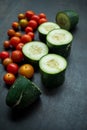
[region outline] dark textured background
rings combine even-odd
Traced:
[[[8,91],[2,79],[3,75],[5,72],[3,68],[2,64],[0,64],[0,130],[32,130],[87,130],[87,0],[33,0],[0,0],[0,51],[3,50],[3,41],[7,39],[7,33],[6,35],[7,29],[11,27],[12,22],[17,20],[17,16],[19,13],[23,13],[27,10],[34,10],[37,14],[42,12],[46,13],[48,20],[51,21],[55,22],[55,16],[57,12],[57,11],[67,9],[72,9],[79,13],[80,18],[79,23],[77,27],[73,32],[74,39],[73,42],[71,52],[68,63],[68,67],[66,72],[64,84],[60,87],[50,91],[46,90],[42,84],[41,83],[40,74],[38,73],[35,74],[33,80],[41,89],[42,90],[42,94],[40,100],[38,101],[25,111],[17,113],[12,112],[11,109],[6,106],[5,101],[6,95]],[[36,41],[38,38],[36,34],[36,36]]]

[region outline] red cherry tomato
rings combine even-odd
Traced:
[[[3,79],[7,85],[11,85],[15,82],[16,78],[14,74],[10,73],[6,73],[3,77]]]
[[[30,10],[29,10],[25,12],[25,15],[28,20],[30,20],[33,15],[35,14],[34,11]]]
[[[17,74],[18,72],[19,66],[15,63],[11,63],[7,65],[7,71],[8,73]]]
[[[35,20],[38,24],[40,17],[39,16],[35,14],[35,16],[34,14],[31,18],[31,20]]]
[[[33,41],[35,35],[34,34],[33,32],[29,32],[27,33],[30,37],[31,35],[31,37]]]
[[[0,53],[0,57],[3,61],[5,58],[11,57],[10,56],[9,52],[5,51],[3,51]]]
[[[25,45],[23,43],[19,43],[16,47],[16,50],[18,50],[22,51],[22,47]]]
[[[39,20],[39,24],[41,24],[48,21],[47,20],[46,18],[42,18]]]
[[[35,30],[36,29],[38,25],[36,21],[34,20],[30,20],[28,24],[28,26],[33,28]]]
[[[16,47],[21,41],[21,39],[19,37],[15,36],[11,38],[10,41],[10,45],[15,48],[16,48]]]
[[[25,44],[26,43],[31,41],[32,40],[31,36],[30,36],[26,34],[24,34],[23,36],[22,34],[21,41],[21,42]]]
[[[14,50],[11,55],[11,57],[13,61],[13,62],[18,63],[20,63],[23,59],[23,53],[19,50]]]
[[[28,33],[29,32],[33,32],[33,28],[28,26],[25,28],[25,32]]]
[[[41,12],[38,16],[41,18],[46,18],[46,14],[42,13]]]

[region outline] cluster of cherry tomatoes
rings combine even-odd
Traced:
[[[4,80],[6,84],[11,85],[13,84],[16,79],[16,76],[19,74],[23,75],[28,78],[31,78],[34,74],[34,67],[30,64],[25,64],[19,65],[24,59],[23,53],[22,52],[22,48],[26,43],[31,41],[34,40],[35,33],[34,33],[39,25],[45,22],[47,22],[47,19],[45,14],[43,13],[41,13],[37,15],[34,11],[30,10],[29,10],[24,13],[22,13],[18,14],[18,21],[13,22],[10,29],[8,29],[7,34],[9,38],[7,38],[9,39],[4,41],[3,45],[5,49],[1,52],[0,53],[0,59],[2,60],[2,64],[3,64],[7,72],[6,73],[3,77]],[[5,50],[7,49],[10,50],[10,51]]]

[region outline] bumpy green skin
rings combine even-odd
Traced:
[[[26,107],[33,103],[40,95],[41,93],[40,89],[32,82],[28,79],[23,76],[19,76],[15,82],[10,88],[6,97],[6,103],[9,107],[13,108],[17,108],[21,109]]]
[[[54,88],[59,86],[63,84],[65,79],[65,71],[66,69],[56,74],[50,74],[46,73],[41,70],[40,69],[41,74],[41,78],[44,86],[48,88]]]
[[[65,28],[63,29],[69,30],[74,29],[72,28],[76,28],[74,27],[78,24],[79,20],[79,16],[78,13],[72,10],[63,10],[65,11],[61,11],[57,13],[56,18],[56,23],[59,24],[60,27],[63,28],[61,24],[58,23],[58,15],[62,13],[64,13],[68,18],[70,23],[70,27],[69,28]]]
[[[47,44],[49,48],[50,53],[53,53],[58,54],[66,58],[70,55],[70,54],[72,43],[70,43],[63,45],[53,45],[47,41]]]

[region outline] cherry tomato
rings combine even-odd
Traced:
[[[10,73],[6,73],[3,77],[3,79],[7,85],[11,85],[15,82],[16,78],[14,74]]]
[[[39,24],[41,24],[48,21],[47,20],[46,18],[42,18],[39,20]]]
[[[17,74],[18,72],[19,66],[15,63],[11,63],[7,65],[7,71],[8,73]]]
[[[21,13],[19,14],[18,15],[18,20],[25,19],[25,14]]]
[[[22,35],[21,32],[17,32],[16,31],[15,36],[21,38]]]
[[[14,30],[18,30],[19,28],[19,23],[18,22],[14,22],[12,23],[12,27]]]
[[[16,48],[16,47],[21,41],[21,39],[19,37],[15,36],[11,38],[10,41],[10,45],[15,48]]]
[[[9,37],[13,37],[15,34],[15,30],[13,29],[8,29],[7,34]]]
[[[23,43],[19,43],[16,47],[16,50],[18,50],[22,51],[22,47],[25,45]]]
[[[26,28],[28,24],[28,23],[27,19],[21,19],[19,22],[20,25],[22,29]]]
[[[33,32],[33,28],[28,26],[25,28],[25,32],[28,33],[29,32]]]
[[[22,34],[21,41],[21,42],[25,44],[26,43],[31,41],[32,40],[31,36],[30,36],[26,34],[24,34],[23,36]]]
[[[16,50],[12,51],[11,57],[13,61],[13,62],[18,63],[20,63],[23,59],[23,53],[19,50]]]
[[[11,57],[10,56],[9,52],[5,51],[3,51],[0,53],[0,57],[3,61],[5,58]]]
[[[35,14],[35,12],[31,10],[29,10],[25,12],[25,15],[28,20],[30,20],[33,15]]]
[[[33,41],[35,35],[34,34],[33,32],[29,32],[27,33],[30,37],[31,35],[31,37]]]
[[[28,64],[23,64],[25,65],[20,66],[19,70],[19,74],[25,76],[27,78],[32,78],[34,74],[34,67],[32,65]]]
[[[33,28],[35,30],[36,29],[38,25],[36,21],[34,20],[30,20],[28,24],[28,26]]]
[[[5,40],[3,44],[5,49],[9,49],[10,47],[10,42],[7,40]]]
[[[34,14],[31,18],[31,20],[35,20],[38,24],[40,17],[38,15]]]
[[[2,63],[4,63],[2,64],[6,67],[8,64],[13,63],[13,60],[9,57],[7,58],[5,58]]]
[[[44,13],[40,13],[39,16],[41,18],[45,18],[46,20],[46,15]]]

